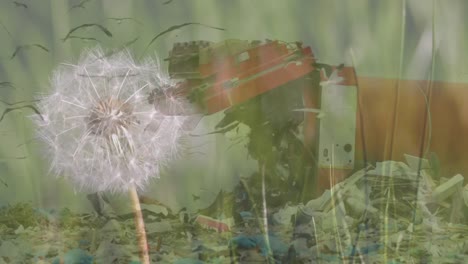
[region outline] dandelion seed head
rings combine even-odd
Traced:
[[[154,103],[147,100],[152,93],[170,93],[171,89],[175,89],[175,83],[164,73],[156,60],[148,59],[139,65],[126,50],[107,57],[100,47],[83,52],[77,64],[62,64],[53,74],[51,80],[51,92],[41,98],[38,107],[42,114],[42,119],[34,117],[39,137],[44,144],[54,174],[71,179],[79,188],[94,191],[125,191],[134,185],[139,189],[144,189],[150,179],[159,177],[162,169],[178,156],[182,147],[181,140],[188,132],[183,126],[190,117],[186,115],[169,115]],[[180,109],[187,105],[184,97],[174,97],[170,100],[158,102],[165,109]]]

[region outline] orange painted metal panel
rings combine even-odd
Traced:
[[[207,106],[207,112],[212,113],[225,109],[233,105],[241,103],[247,100],[272,89],[304,76],[312,71],[313,69],[309,62],[303,62],[303,65],[296,65],[292,63],[285,66],[264,74],[241,84],[233,89],[223,87],[224,83],[218,83],[213,86],[210,96],[205,99],[205,103]]]
[[[440,177],[451,177],[460,172],[468,180],[468,114],[468,85],[460,83],[438,82],[433,82],[417,80],[401,80],[380,78],[358,77],[359,92],[358,97],[361,113],[357,114],[356,135],[356,160],[363,165],[364,157],[364,140],[367,159],[370,163],[387,160],[401,161],[405,162],[404,153],[420,157],[433,151],[438,156],[440,164]],[[328,169],[319,169],[318,173],[317,186],[319,193],[345,178],[352,172],[348,170]],[[306,125],[304,129],[306,143],[314,148],[316,144],[316,128],[318,124],[314,116],[309,114],[306,118]],[[319,108],[319,92],[305,88],[305,92],[313,96],[306,96],[305,104],[312,108]]]
[[[468,134],[468,85],[459,83],[435,82],[412,80],[403,80],[399,82],[394,79],[373,78],[359,77],[359,95],[362,117],[358,114],[356,144],[356,153],[357,159],[363,159],[363,139],[365,140],[368,159],[372,162],[386,160],[404,161],[403,153],[419,156],[424,155],[429,145],[429,151],[437,154],[441,167],[441,176],[450,177],[459,172],[468,179],[468,142],[465,138]],[[423,149],[421,154],[421,142],[424,136]],[[427,94],[428,107],[423,93]],[[427,108],[431,114],[426,117]],[[364,129],[360,128],[362,123]]]

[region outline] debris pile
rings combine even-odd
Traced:
[[[448,178],[432,176],[433,171],[425,160],[415,162],[416,157],[407,156],[407,163],[391,161],[380,162],[358,171],[317,198],[304,203],[294,204],[289,201],[278,202],[268,208],[267,219],[263,218],[259,190],[247,186],[255,186],[255,177],[244,179],[229,193],[221,191],[210,206],[193,214],[185,210],[174,212],[159,205],[145,205],[143,212],[148,236],[150,256],[154,262],[167,263],[267,263],[336,263],[346,261],[355,261],[359,263],[462,263],[468,256],[468,187],[461,174]],[[59,212],[35,208],[26,203],[0,209],[0,263],[139,263],[137,241],[132,215],[118,215],[115,211],[106,217],[98,214],[75,214],[66,209]],[[418,166],[424,169],[417,172]]]

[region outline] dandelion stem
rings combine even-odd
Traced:
[[[150,260],[149,256],[147,239],[146,234],[143,217],[141,209],[140,202],[138,196],[137,191],[134,185],[130,188],[130,194],[132,202],[133,209],[134,209],[136,229],[137,233],[138,242],[140,250],[140,258],[142,263],[145,264],[150,264]]]

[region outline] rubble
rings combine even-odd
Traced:
[[[198,215],[195,221],[203,227],[206,228],[213,230],[220,233],[222,232],[226,232],[230,231],[230,225],[229,221],[223,221],[219,220],[206,216],[202,215]]]
[[[468,208],[468,184],[463,188],[463,192],[462,190],[463,194],[462,193],[464,201],[464,202],[467,208]]]
[[[128,250],[127,246],[116,244],[109,241],[103,241],[99,246],[94,255],[95,255],[96,263],[118,263],[122,262],[126,260],[129,261],[132,257],[132,253]]]
[[[10,241],[4,241],[0,246],[0,256],[4,258],[11,259],[9,260],[17,259],[21,258],[22,253],[18,246]]]
[[[145,226],[148,235],[151,235],[155,233],[162,233],[169,232],[173,230],[172,227],[170,223],[166,221],[160,221],[162,222],[158,222],[146,223]]]
[[[457,188],[463,187],[462,186],[464,179],[463,175],[457,174],[450,179],[444,183],[440,185],[433,191],[432,196],[432,200],[435,202],[441,202],[443,201],[449,197],[456,192]]]
[[[263,213],[259,213],[259,202],[254,199],[257,189],[245,180],[243,188],[236,188],[230,193],[222,191],[208,208],[189,213],[185,211],[172,212],[163,205],[152,202],[142,207],[148,236],[149,250],[152,261],[164,263],[227,263],[236,260],[246,263],[264,263],[269,259],[278,263],[332,263],[352,261],[370,263],[416,263],[431,261],[435,263],[460,263],[468,256],[468,225],[468,184],[463,187],[464,177],[459,174],[448,178],[432,178],[433,169],[421,169],[418,176],[417,169],[419,161],[417,157],[407,157],[408,165],[402,162],[384,161],[356,172],[318,197],[305,203],[296,204],[286,201],[280,206],[268,208],[268,235],[265,237]],[[24,204],[4,209],[0,212],[0,247],[0,263],[15,263],[12,259],[30,263],[52,263],[58,261],[82,259],[82,263],[138,263],[138,250],[133,219],[124,214],[116,215],[113,219],[98,217],[94,214],[82,215],[32,208]],[[432,166],[430,162],[422,160],[420,164]]]

